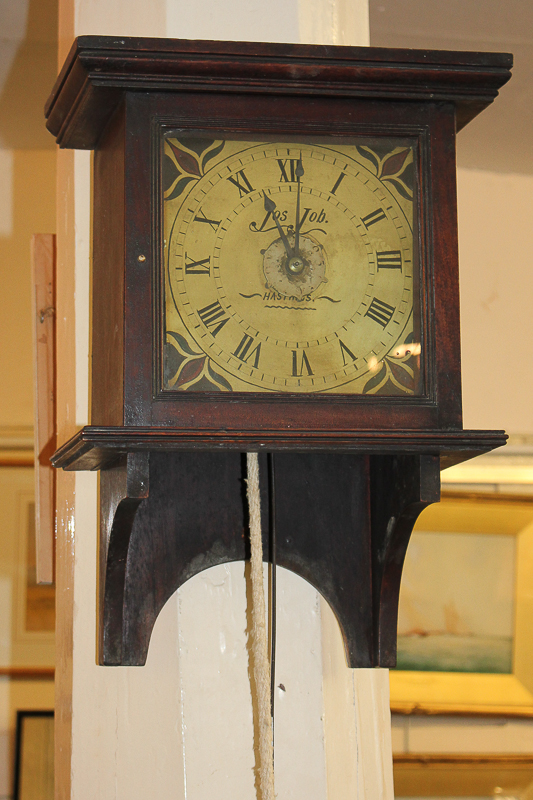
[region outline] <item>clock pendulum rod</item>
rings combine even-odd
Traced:
[[[257,453],[247,453],[247,497],[249,509],[251,551],[252,613],[253,625],[252,629],[253,669],[258,701],[259,754],[260,762],[259,774],[262,800],[275,800],[274,785],[273,730],[271,712],[272,704],[271,667],[268,652],[263,575],[263,559],[258,458]]]

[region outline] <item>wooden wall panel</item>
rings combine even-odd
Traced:
[[[38,583],[53,583],[54,577],[55,509],[55,471],[49,460],[56,447],[56,388],[55,318],[56,308],[55,285],[55,257],[56,253],[55,234],[34,234],[31,243],[32,264],[34,367],[34,408],[35,428],[34,432],[36,535],[36,563]]]

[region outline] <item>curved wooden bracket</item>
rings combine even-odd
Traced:
[[[100,472],[101,515],[100,519],[101,563],[100,644],[99,663],[107,665],[141,665],[145,662],[152,628],[162,607],[179,586],[195,574],[213,565],[246,558],[246,549],[241,456],[237,453],[194,454],[186,453],[152,453],[129,454],[118,466]]]
[[[418,514],[426,505],[439,499],[439,460],[437,456],[379,456],[282,453],[275,456],[275,506],[266,455],[260,456],[264,558],[271,560],[270,529],[275,514],[277,563],[313,584],[331,606],[339,622],[344,639],[348,664],[353,667],[390,666],[395,665],[397,608],[401,570],[409,536]],[[245,500],[245,459],[236,452],[159,453],[130,453],[119,465],[101,472],[100,652],[99,662],[106,665],[144,665],[153,625],[164,604],[184,581],[208,567],[248,557],[247,514]]]
[[[419,515],[426,506],[440,500],[440,470],[438,456],[397,455],[393,457],[375,456],[371,459],[370,489],[372,526],[372,566],[373,582],[372,591],[374,630],[374,664],[384,667],[396,667],[396,657],[398,604],[402,569],[411,533]]]

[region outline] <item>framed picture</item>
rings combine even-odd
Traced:
[[[526,755],[428,755],[406,754],[394,756],[394,776],[395,798],[407,798],[421,800],[428,798],[463,798],[463,800],[481,799],[490,800],[500,797],[504,800],[524,800],[531,797],[530,793],[533,789],[533,757]]]
[[[0,526],[2,533],[0,540],[0,661],[0,674],[18,675],[53,676],[54,658],[55,598],[53,585],[38,585],[36,581],[35,540],[34,471],[32,467],[17,466],[13,467],[0,466]]]
[[[467,713],[533,716],[533,527],[533,498],[490,494],[446,493],[441,503],[431,506],[422,513],[413,533],[403,572],[398,625],[398,668],[390,672],[391,708],[396,713]]]
[[[14,792],[13,796],[14,800],[53,800],[54,796],[54,711],[17,711]]]

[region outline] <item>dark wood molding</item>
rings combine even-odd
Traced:
[[[417,705],[413,703],[408,703],[391,702],[390,707],[391,713],[400,716],[433,716],[459,717],[463,718],[468,717],[523,718],[529,719],[533,718],[533,707],[523,706],[515,706],[509,705],[505,706],[499,705],[496,709],[488,705],[477,707],[465,704],[461,706],[450,706],[446,704],[432,704],[430,708]]]
[[[393,755],[394,765],[445,766],[449,765],[466,766],[499,766],[506,767],[519,766],[517,767],[528,766],[533,769],[533,756],[529,754],[483,754],[429,753],[414,754],[410,753],[397,753]]]
[[[502,431],[475,431],[367,430],[343,430],[326,433],[322,430],[254,430],[232,433],[225,431],[178,429],[174,428],[112,427],[85,426],[71,439],[60,447],[52,458],[52,465],[69,470],[90,470],[106,468],[128,453],[148,451],[152,452],[231,449],[242,451],[282,451],[286,450],[309,451],[334,450],[355,454],[385,454],[396,453],[440,456],[442,469],[482,453],[490,451],[505,444],[508,436]]]
[[[62,147],[93,148],[125,91],[161,92],[186,91],[228,93],[312,95],[331,94],[342,97],[446,101],[455,103],[459,130],[496,98],[500,87],[509,79],[513,56],[507,54],[404,50],[379,48],[237,42],[224,42],[90,36],[81,36],[75,41],[45,108],[49,129]]]
[[[9,667],[0,667],[0,676],[4,676],[14,680],[53,680],[55,675],[55,667],[23,667],[11,666]]]

